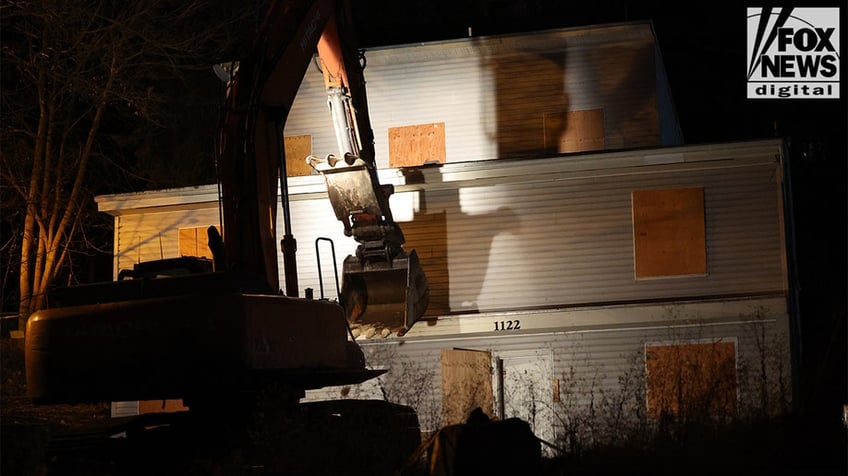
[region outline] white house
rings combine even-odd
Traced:
[[[795,317],[789,274],[792,263],[782,141],[775,139],[734,143],[683,145],[651,23],[639,22],[401,46],[367,51],[365,74],[381,182],[395,185],[391,207],[407,238],[406,249],[416,248],[432,290],[426,317],[402,337],[354,328],[371,365],[391,367],[383,377],[354,388],[330,388],[308,394],[308,398],[384,397],[417,407],[424,430],[461,421],[475,405],[500,417],[519,416],[531,423],[537,436],[556,444],[573,444],[576,438],[606,439],[622,428],[649,424],[664,415],[702,414],[720,418],[779,411],[791,400],[790,324]],[[317,297],[336,299],[332,251],[341,259],[356,248],[334,218],[322,178],[302,166],[305,155],[333,152],[334,142],[319,70],[308,71],[286,126],[290,205],[301,288],[313,288]],[[206,227],[220,224],[217,186],[207,186],[96,197],[99,209],[115,217],[115,274],[139,261],[187,255],[211,256],[204,244]]]

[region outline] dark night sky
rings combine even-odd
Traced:
[[[444,0],[401,2],[386,0],[359,0],[354,3],[354,14],[361,44],[368,46],[408,43],[465,37],[469,26],[477,36],[650,19],[654,24],[686,142],[697,143],[736,140],[773,136],[774,121],[779,120],[788,128],[796,129],[795,133],[822,132],[821,125],[833,124],[830,133],[845,136],[845,101],[772,101],[768,100],[752,101],[745,99],[746,47],[745,3],[729,2],[733,7],[719,7],[721,2],[678,2],[607,0],[587,2],[566,2],[551,0]],[[839,118],[843,127],[837,128],[833,118]]]
[[[469,25],[478,36],[639,20],[652,20],[686,144],[734,141],[780,136],[788,139],[792,175],[803,336],[804,384],[808,397],[829,395],[837,405],[848,401],[846,394],[846,278],[848,274],[846,234],[846,164],[848,160],[845,89],[840,100],[746,100],[746,3],[696,2],[601,0],[586,2],[568,2],[549,0],[445,0],[394,2],[387,0],[359,0],[353,3],[360,43],[366,47],[466,37]],[[845,4],[819,1],[815,6],[842,6],[841,45],[845,45]],[[801,0],[788,6],[805,6]]]

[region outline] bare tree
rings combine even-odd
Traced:
[[[140,0],[128,3],[106,0],[3,1],[2,5],[3,77],[2,114],[2,175],[4,186],[14,191],[25,205],[19,225],[20,287],[19,315],[21,327],[31,313],[43,307],[45,292],[68,262],[73,240],[84,235],[86,214],[92,212],[92,191],[106,166],[104,159],[117,155],[116,135],[141,124],[163,123],[172,99],[173,81],[187,81],[190,71],[209,70],[214,62],[232,59],[222,46],[240,43],[230,33],[257,19],[249,6],[222,6],[223,2],[199,0]],[[3,209],[13,205],[8,193],[4,193]]]

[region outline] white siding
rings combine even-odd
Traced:
[[[785,301],[771,299],[765,307],[761,302],[741,301],[724,301],[733,320],[715,319],[702,314],[699,304],[666,306],[653,317],[657,322],[605,328],[588,328],[539,333],[492,333],[450,338],[418,338],[360,341],[371,365],[390,369],[385,375],[362,385],[344,388],[332,387],[308,393],[308,399],[343,398],[388,398],[417,408],[423,431],[438,429],[441,423],[440,350],[444,348],[458,348],[488,351],[496,358],[527,351],[553,356],[551,377],[558,380],[560,402],[554,401],[552,379],[533,383],[547,389],[551,398],[536,403],[541,413],[552,408],[555,439],[562,443],[565,427],[572,422],[578,426],[583,438],[609,438],[614,430],[623,435],[645,423],[645,345],[714,342],[734,342],[736,346],[737,406],[740,417],[761,411],[772,412],[786,409],[791,397]],[[624,411],[618,427],[609,427],[614,411]],[[626,321],[626,314],[637,308],[621,308],[614,310]],[[761,401],[763,387],[769,401]]]
[[[447,273],[430,274],[432,298],[448,302],[449,309],[438,310],[442,314],[495,311],[642,300],[785,292],[780,200],[779,163],[775,158],[776,147],[765,147],[759,156],[681,164],[657,164],[582,173],[555,170],[558,164],[565,169],[568,159],[542,159],[511,163],[519,168],[482,170],[479,180],[451,181],[453,167],[425,169],[423,184],[415,185],[415,192],[401,186],[393,202],[397,216],[412,216],[426,224],[429,216],[445,214],[445,229],[415,226],[416,234],[405,228],[408,241],[414,242],[426,271],[430,249],[447,244]],[[708,273],[702,276],[637,281],[634,277],[633,238],[630,195],[633,190],[700,187],[704,190]],[[342,236],[324,196],[293,203],[293,220],[301,252],[302,286],[318,286],[312,277],[315,259],[311,244],[317,236],[334,236],[340,258],[353,250],[353,243]]]
[[[118,215],[115,219],[115,234],[116,246],[115,261],[115,278],[121,269],[131,269],[135,263],[154,260],[179,257],[179,228],[203,227],[219,224],[217,208],[203,208],[160,212],[152,211],[148,213]],[[211,259],[211,252],[206,256]]]
[[[458,162],[542,155],[544,146],[544,113],[603,108],[607,150],[660,145],[660,129],[657,108],[657,85],[654,38],[649,23],[634,23],[579,29],[556,30],[529,35],[475,38],[371,50],[366,52],[367,64],[365,71],[370,117],[374,133],[377,162],[380,168],[388,167],[388,128],[393,127],[441,122],[445,122],[447,162]],[[313,154],[321,156],[336,151],[321,74],[317,68],[309,67],[286,124],[286,135],[312,134]]]
[[[398,191],[391,201],[395,216],[418,251],[426,272],[428,263],[446,259],[446,268],[429,273],[432,299],[443,306],[430,314],[442,315],[665,299],[784,293],[786,288],[782,222],[779,140],[736,144],[673,148],[543,159],[460,163],[421,169],[419,178],[408,182],[395,170],[381,170],[381,181],[394,183]],[[704,276],[646,280],[634,280],[630,193],[636,189],[704,187],[708,275]],[[151,191],[148,198],[159,207],[116,210],[116,265],[120,270],[140,261],[178,256],[178,228],[206,226],[219,223],[215,202],[185,203],[171,192],[173,208],[161,206],[162,197]],[[298,242],[299,288],[319,289],[314,243],[317,237],[330,237],[335,244],[339,270],[345,256],[354,252],[356,243],[342,234],[342,226],[336,222],[319,176],[290,179],[293,232]],[[326,295],[335,297],[329,247],[321,245]],[[100,205],[119,208],[120,197],[105,197]],[[195,195],[191,200],[208,200],[211,195]],[[443,224],[428,219],[444,215]]]

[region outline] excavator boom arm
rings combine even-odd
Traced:
[[[404,235],[393,218],[389,203],[392,187],[380,185],[377,175],[373,134],[369,117],[360,55],[353,45],[353,30],[347,3],[339,0],[318,0],[303,2],[277,1],[270,7],[251,57],[243,60],[232,83],[224,114],[221,138],[222,190],[224,198],[224,240],[228,265],[247,281],[264,282],[270,290],[278,287],[275,245],[276,188],[278,176],[285,206],[287,198],[283,128],[303,76],[317,50],[324,77],[331,119],[336,134],[338,150],[322,159],[312,156],[307,159],[316,170],[324,175],[333,209],[345,232],[359,243],[356,255],[345,259],[341,300],[350,322],[368,323],[404,332],[424,314],[428,299],[428,286],[414,250],[404,251]],[[297,293],[293,254],[295,247],[286,210],[283,247],[287,294]]]

